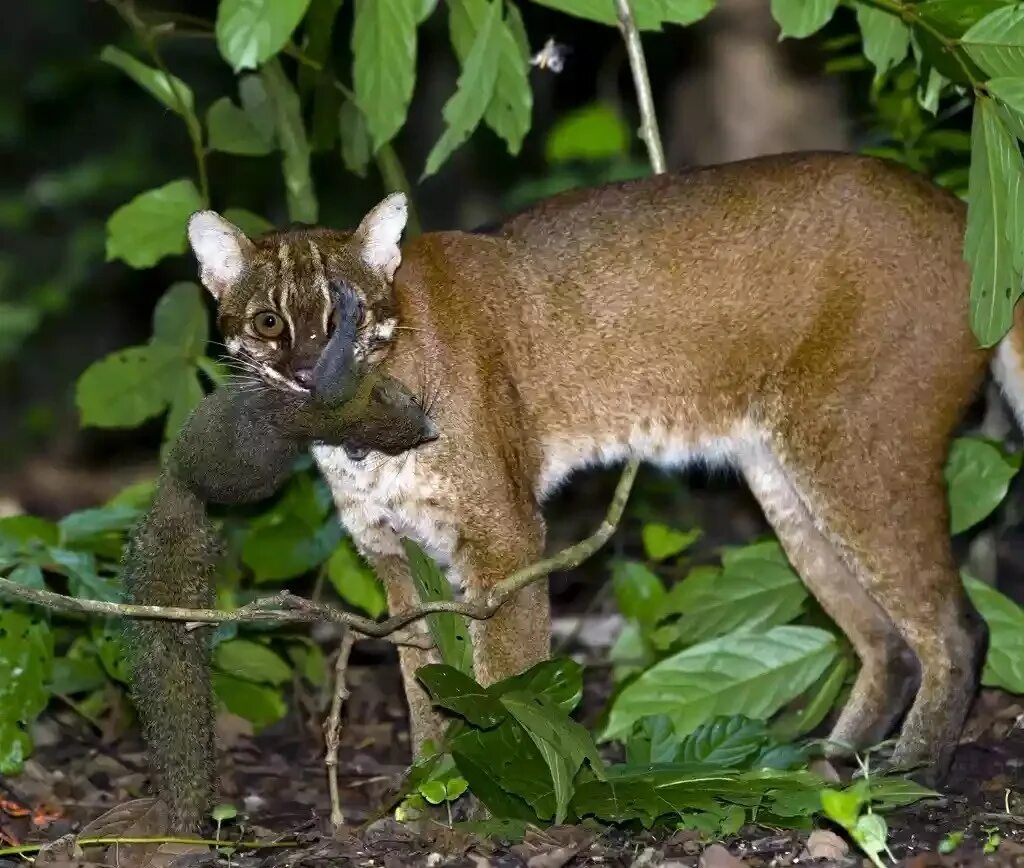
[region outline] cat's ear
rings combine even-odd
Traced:
[[[404,193],[393,193],[372,209],[361,222],[354,236],[362,260],[372,270],[381,275],[390,283],[401,262],[400,240],[406,225],[408,214],[407,200]]]
[[[215,298],[219,299],[225,290],[237,283],[246,269],[254,250],[253,244],[240,229],[214,211],[204,210],[195,213],[189,218],[187,232],[190,245],[198,261],[201,281]]]

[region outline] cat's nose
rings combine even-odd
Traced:
[[[295,370],[292,375],[295,382],[304,388],[308,389],[312,388],[314,381],[314,367],[307,367],[301,368]]]

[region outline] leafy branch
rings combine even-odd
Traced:
[[[138,15],[131,0],[107,0],[108,3],[128,25],[145,47],[154,64],[166,80],[175,104],[175,110],[183,119],[189,136],[196,165],[200,193],[204,206],[208,206],[210,201],[209,183],[202,129],[190,100],[186,98],[185,85],[170,72],[163,60],[152,31]]]
[[[623,472],[604,519],[592,535],[552,555],[514,572],[504,580],[496,584],[485,599],[477,603],[446,601],[428,602],[392,616],[382,621],[375,621],[321,602],[314,602],[286,592],[263,598],[233,611],[142,605],[83,599],[20,585],[8,578],[0,577],[0,593],[27,603],[57,611],[133,618],[178,621],[190,624],[327,622],[342,625],[363,636],[386,639],[390,637],[398,644],[409,644],[422,647],[420,638],[406,635],[395,638],[393,634],[431,614],[452,613],[478,620],[491,618],[507,600],[528,585],[558,571],[577,567],[593,554],[611,537],[621,520],[637,470],[637,462],[632,461]]]
[[[143,20],[138,21],[150,39],[176,37],[205,39],[216,39],[215,23],[198,15],[160,11],[151,11],[146,16],[146,20],[151,21],[153,26],[148,28]],[[421,234],[422,228],[415,206],[413,186],[391,143],[385,143],[373,153],[373,159],[385,187],[390,191],[401,191],[407,193],[409,208],[407,230],[410,236]],[[289,57],[310,70],[327,83],[345,99],[356,105],[356,96],[353,90],[333,73],[327,65],[308,55],[292,41],[288,40],[281,49],[281,54]],[[107,0],[113,3],[117,0]]]

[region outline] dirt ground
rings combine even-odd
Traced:
[[[833,859],[814,861],[807,852],[808,836],[752,826],[715,847],[692,832],[650,834],[583,826],[530,830],[522,840],[489,841],[432,820],[413,828],[376,815],[403,771],[408,745],[397,669],[386,654],[372,648],[357,655],[350,670],[351,697],[343,737],[340,765],[346,826],[343,835],[330,835],[327,783],[320,759],[319,720],[307,694],[298,693],[291,716],[254,737],[245,722],[228,716],[220,720],[222,798],[240,809],[239,817],[223,829],[222,837],[265,841],[298,840],[292,848],[238,851],[226,857],[209,848],[165,845],[155,854],[152,847],[88,848],[82,854],[60,843],[43,854],[38,861],[67,868],[91,864],[127,866],[214,865],[255,866],[437,866],[559,868],[563,866],[692,866],[728,868],[808,864],[846,866],[869,864],[828,836],[814,842],[814,853],[832,852]],[[888,815],[891,848],[900,864],[916,868],[989,864],[1024,865],[1024,784],[1024,706],[997,692],[985,691],[976,704],[942,800]],[[146,794],[145,756],[134,730],[112,720],[104,733],[68,709],[58,707],[35,726],[37,749],[20,777],[0,780],[0,831],[7,842],[54,841],[83,828],[110,809]],[[142,826],[118,824],[117,814],[85,829],[86,834],[143,834]],[[935,848],[952,833],[963,833],[961,844],[951,855],[938,855]],[[591,678],[584,704],[593,707],[604,689]],[[0,856],[0,868],[24,865],[23,856]],[[981,854],[985,842],[994,843],[998,834],[999,846],[989,855]]]

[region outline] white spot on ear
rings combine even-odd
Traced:
[[[361,257],[368,267],[384,276],[387,281],[391,281],[401,262],[401,251],[399,243],[407,222],[408,210],[406,196],[402,193],[392,193],[367,214],[357,230],[356,236],[359,244]]]
[[[215,298],[219,298],[222,293],[237,282],[242,275],[253,247],[252,243],[238,228],[215,212],[207,210],[194,213],[188,221],[188,240],[200,266],[200,279]]]

